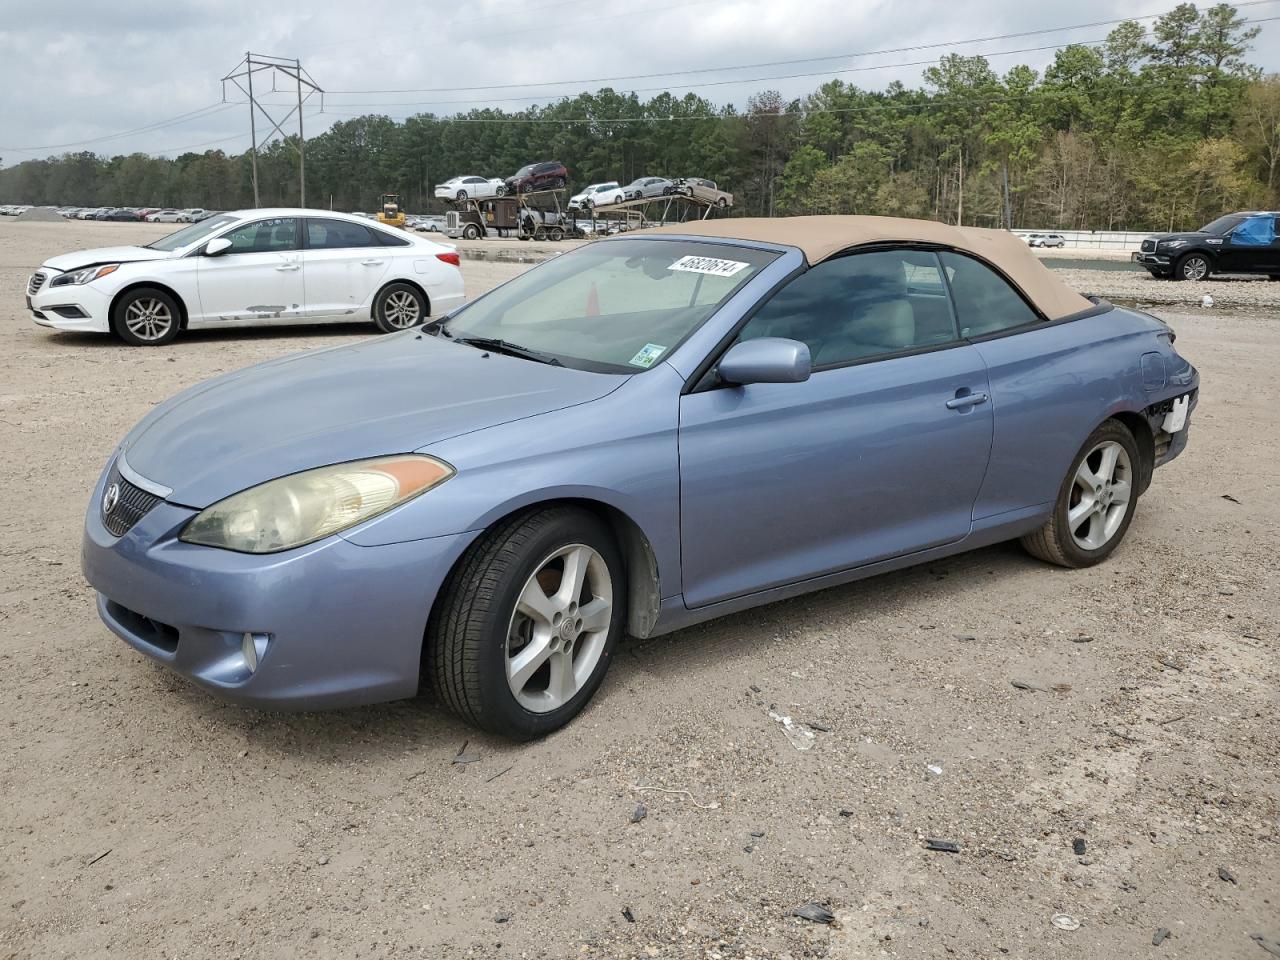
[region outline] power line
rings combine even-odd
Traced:
[[[349,90],[333,90],[329,94],[387,94],[486,91],[503,89],[596,84],[661,78],[810,63],[904,53],[1012,39],[1105,26],[1114,26],[1125,22],[1156,19],[1167,14],[1163,13],[1106,20],[997,35],[899,47],[795,59],[692,69],[679,71],[583,79],[486,85],[422,88]],[[1244,0],[1231,6],[1240,8],[1271,4],[1279,0]],[[348,103],[343,106],[356,106],[362,104]],[[895,64],[892,66],[909,66],[912,64]],[[812,74],[800,74],[792,76],[809,76]],[[1267,22],[1262,20],[1246,22]]]
[[[18,152],[35,152],[95,144],[138,134],[151,132],[171,126],[211,116],[233,106],[221,102],[217,102],[201,108],[163,120],[125,131],[72,142],[23,147],[11,146],[0,146],[0,150],[8,150]]]

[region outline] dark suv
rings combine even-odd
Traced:
[[[555,189],[567,186],[568,170],[561,162],[550,161],[527,165],[505,180],[506,193],[525,193],[537,190]]]
[[[1193,232],[1154,235],[1143,240],[1136,260],[1154,277],[1181,280],[1203,280],[1215,273],[1259,273],[1280,280],[1280,241],[1277,237],[1277,212],[1243,212],[1225,215]]]

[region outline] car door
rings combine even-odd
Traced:
[[[695,607],[957,541],[970,532],[973,506],[986,469],[993,428],[985,366],[975,347],[959,339],[936,254],[925,250],[891,249],[841,256],[819,264],[790,282],[755,313],[737,339],[767,336],[794,338],[809,345],[814,371],[806,383],[700,386],[680,400],[680,433],[682,585],[686,604]]]
[[[1259,214],[1245,219],[1225,238],[1218,252],[1217,269],[1227,272],[1267,272],[1280,271],[1277,253],[1275,218],[1273,214]]]
[[[220,235],[231,242],[231,249],[217,256],[200,256],[198,262],[199,320],[212,324],[236,323],[269,320],[295,320],[303,317],[305,311],[303,270],[300,258],[297,217],[275,217],[248,222]]]
[[[313,319],[348,319],[358,314],[368,317],[368,305],[390,267],[391,249],[380,244],[370,229],[362,224],[331,218],[308,217],[305,221],[305,248],[302,254],[305,272],[308,316]]]

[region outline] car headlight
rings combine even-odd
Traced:
[[[1176,249],[1181,247],[1187,245],[1189,241],[1182,239],[1177,239],[1171,240],[1160,241],[1159,246],[1170,249]]]
[[[301,546],[338,532],[387,511],[443,483],[456,473],[450,465],[429,456],[412,454],[383,457],[332,465],[272,480],[232,495],[206,508],[188,523],[178,539],[185,542],[256,554],[272,553]]]
[[[50,281],[49,286],[78,285],[84,284],[112,273],[119,269],[120,264],[107,264],[87,267],[61,274]]]

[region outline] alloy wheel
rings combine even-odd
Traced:
[[[506,673],[511,692],[522,707],[534,713],[547,713],[566,705],[583,687],[591,677],[606,646],[613,612],[613,586],[607,563],[598,551],[580,542],[559,548],[539,564],[520,592],[507,632]]]
[[[1196,256],[1190,258],[1182,264],[1182,272],[1183,276],[1186,280],[1195,281],[1199,281],[1204,279],[1208,273],[1208,262],[1202,257]]]
[[[383,307],[383,316],[388,325],[397,329],[406,329],[414,326],[418,323],[420,315],[420,309],[417,299],[406,290],[398,290],[393,292],[387,297]]]
[[[173,324],[173,316],[168,306],[158,298],[142,297],[129,304],[125,311],[125,323],[128,330],[140,340],[149,342],[162,339],[169,331]]]
[[[1068,501],[1067,524],[1076,545],[1084,550],[1097,550],[1109,542],[1123,524],[1132,494],[1133,472],[1129,454],[1120,443],[1108,440],[1097,445],[1081,461],[1073,477],[1073,485]]]

